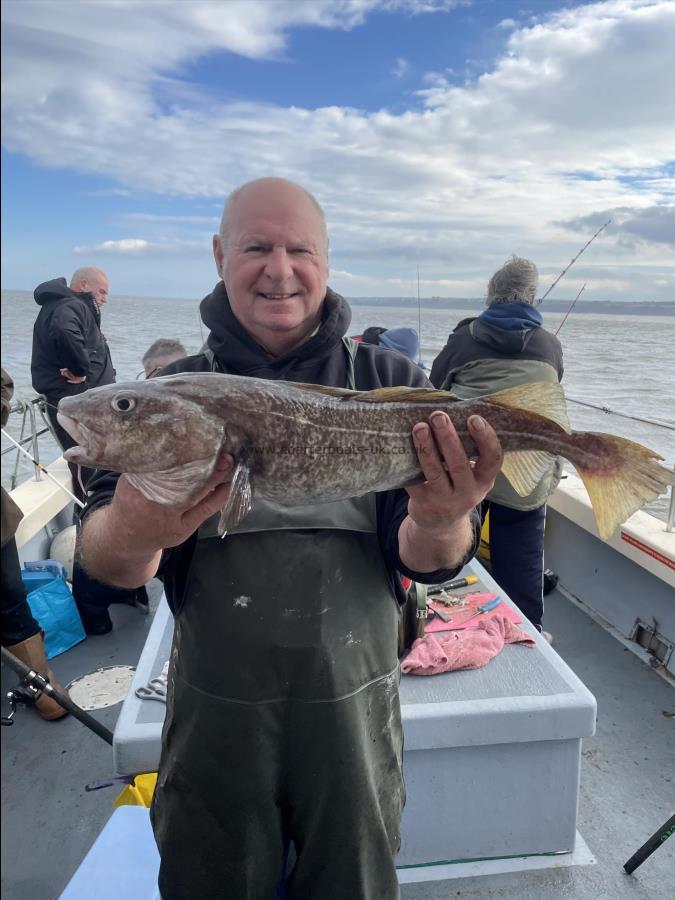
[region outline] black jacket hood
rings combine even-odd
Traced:
[[[76,295],[68,286],[65,278],[62,277],[39,284],[34,291],[34,296],[35,302],[39,305],[43,305],[46,303],[59,300],[66,298],[71,298]]]
[[[211,351],[226,364],[227,371],[235,374],[266,378],[289,377],[291,373],[306,368],[315,368],[318,362],[329,355],[347,332],[351,321],[351,310],[343,297],[328,288],[323,306],[322,320],[318,332],[284,356],[275,357],[270,354],[245,330],[232,311],[223,281],[217,284],[212,293],[205,297],[200,304],[200,311],[203,322],[211,330],[206,343]]]
[[[65,278],[62,277],[42,283],[35,288],[34,293],[34,298],[36,303],[41,306],[50,303],[70,299],[79,299],[85,302],[91,310],[99,327],[101,319],[100,309],[93,295],[88,292],[75,292],[68,286]]]

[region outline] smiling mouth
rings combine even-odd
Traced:
[[[258,292],[259,296],[260,296],[267,300],[274,301],[279,301],[288,300],[298,296],[298,292],[283,293],[275,292]]]

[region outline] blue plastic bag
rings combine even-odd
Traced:
[[[38,564],[25,563],[25,574],[29,574],[26,584],[28,592],[27,599],[33,615],[44,632],[46,657],[51,659],[69,649],[86,637],[76,604],[69,588],[62,576],[54,577],[53,571],[42,569],[43,574],[52,574],[51,579],[34,590],[30,590],[31,568]]]

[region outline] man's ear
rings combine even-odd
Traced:
[[[224,279],[224,269],[225,265],[224,254],[219,234],[214,234],[212,242],[214,259],[215,259],[217,271],[220,277]]]

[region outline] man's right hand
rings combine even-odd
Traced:
[[[80,540],[80,551],[83,565],[92,577],[120,587],[136,587],[145,583],[156,574],[163,550],[182,544],[209,518],[222,509],[229,495],[230,483],[234,468],[234,460],[230,454],[222,453],[211,476],[195,500],[187,507],[168,507],[148,500],[121,475],[112,502],[107,506],[91,514],[85,521]]]

